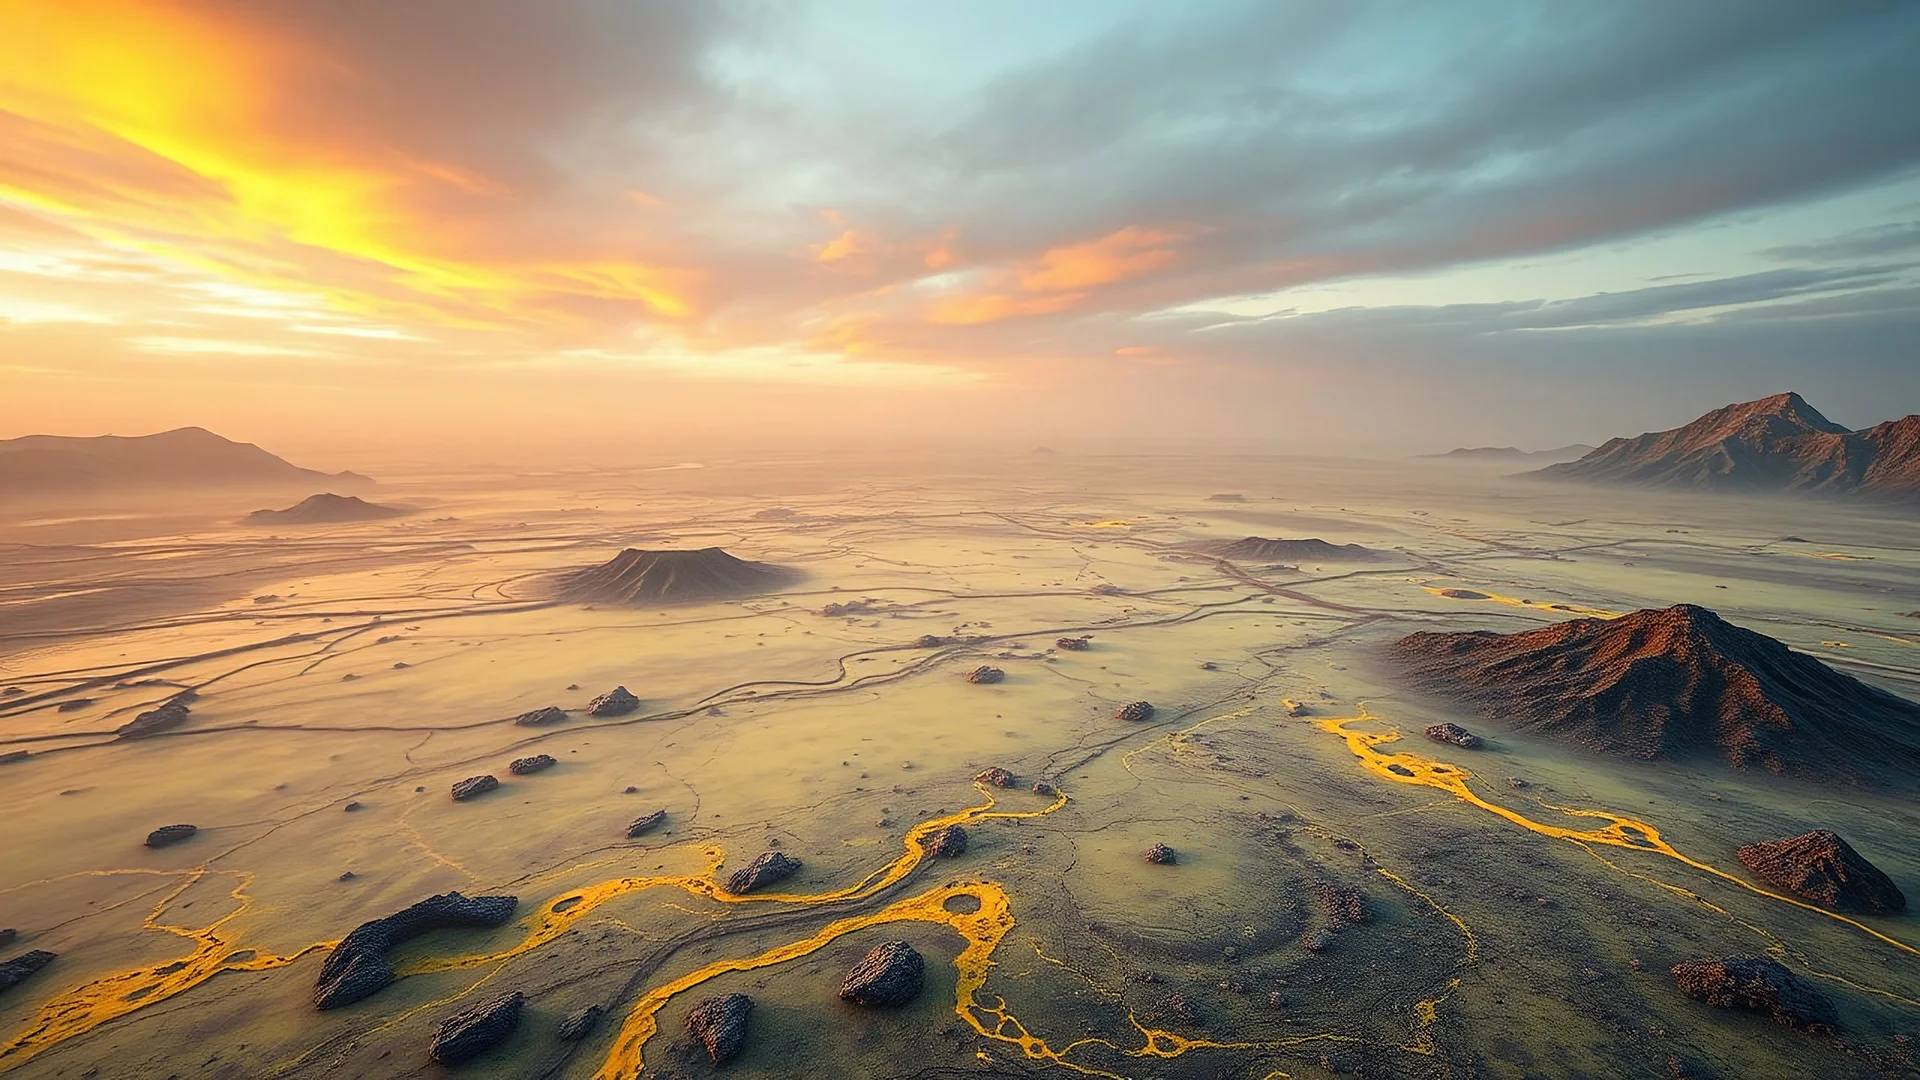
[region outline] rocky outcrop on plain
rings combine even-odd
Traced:
[[[516,896],[492,895],[468,898],[456,891],[432,896],[391,915],[361,924],[343,938],[324,960],[312,996],[316,1008],[326,1010],[354,1003],[370,996],[394,981],[389,952],[398,945],[432,931],[499,927],[511,919],[517,906]]]
[[[1365,923],[1369,915],[1363,894],[1329,881],[1317,881],[1312,883],[1311,889],[1324,917],[1332,923]]]
[[[925,849],[928,854],[937,857],[956,857],[966,853],[970,836],[960,824],[952,824],[935,831],[925,839]]]
[[[116,729],[115,734],[119,739],[137,739],[157,734],[181,726],[189,717],[191,711],[182,696],[177,696],[155,708],[138,713],[132,720]]]
[[[626,829],[626,837],[630,839],[637,838],[656,829],[664,823],[667,815],[665,809],[660,809],[635,819]]]
[[[1143,722],[1151,719],[1155,714],[1155,707],[1147,701],[1136,701],[1125,704],[1116,709],[1113,715],[1115,719],[1130,722]]]
[[[744,1045],[748,1022],[755,1003],[747,994],[734,993],[705,999],[696,1004],[686,1018],[686,1028],[705,1048],[715,1064],[723,1064],[736,1056]]]
[[[727,891],[734,894],[743,894],[783,881],[802,869],[802,862],[777,851],[769,851],[761,854],[750,864],[731,875],[727,884]]]
[[[489,774],[485,774],[466,778],[453,784],[451,788],[451,798],[456,801],[464,801],[496,789],[499,785],[497,778]]]
[[[840,997],[858,1004],[872,1006],[901,1006],[916,998],[924,985],[925,960],[909,942],[895,940],[873,947],[849,972],[840,989]]]
[[[1000,788],[1010,788],[1016,785],[1017,781],[1015,775],[1005,768],[995,766],[987,769],[975,776],[975,781]]]
[[[1170,865],[1177,863],[1177,855],[1174,850],[1164,843],[1156,842],[1144,854],[1145,861],[1158,865]]]
[[[1449,722],[1426,727],[1425,734],[1431,740],[1468,749],[1477,749],[1483,746],[1483,740],[1458,724]]]
[[[1091,645],[1090,637],[1084,636],[1067,636],[1057,638],[1055,644],[1058,648],[1069,651],[1087,651]]]
[[[556,1036],[563,1042],[575,1042],[584,1038],[593,1031],[604,1014],[605,1008],[598,1004],[592,1004],[563,1018],[556,1028]]]
[[[506,1039],[518,1025],[526,998],[521,991],[513,991],[483,1000],[447,1018],[440,1023],[429,1046],[428,1057],[440,1065],[457,1066],[469,1062]]]
[[[1837,1023],[1834,1005],[1819,989],[1773,960],[1761,958],[1693,959],[1675,965],[1670,971],[1680,990],[1690,997],[1716,1006],[1765,1012],[1775,1022],[1802,1031],[1832,1033]]]
[[[0,994],[23,982],[56,959],[57,954],[43,950],[32,950],[0,963]]]
[[[1820,829],[1797,837],[1749,844],[1737,849],[1736,855],[1760,881],[1827,908],[1855,913],[1881,915],[1904,911],[1907,899],[1893,881],[1832,830]]]
[[[968,672],[965,677],[969,683],[978,684],[994,684],[1004,681],[1005,674],[1003,670],[989,665],[982,665]]]
[[[197,833],[197,826],[189,824],[174,824],[161,827],[150,832],[144,842],[144,846],[151,848],[160,848],[183,842]]]
[[[559,574],[552,581],[553,594],[561,600],[629,606],[657,606],[718,601],[773,591],[798,580],[802,575],[789,568],[738,559],[716,546],[695,550],[654,550],[626,549],[604,564]]]
[[[611,717],[624,715],[632,712],[639,708],[640,700],[622,685],[606,693],[595,697],[588,704],[587,711],[590,716],[599,717]]]
[[[543,753],[536,755],[515,759],[510,762],[509,771],[515,775],[529,775],[552,767],[558,764],[557,759],[548,754]]]
[[[548,706],[521,714],[513,719],[513,724],[520,726],[546,726],[564,721],[568,715],[565,710],[556,706]]]
[[[294,506],[282,509],[261,509],[249,514],[245,522],[252,525],[286,525],[347,523],[381,520],[410,514],[407,509],[367,502],[355,496],[341,496],[330,492],[310,496]]]
[[[1862,781],[1905,779],[1920,770],[1920,705],[1867,685],[1765,635],[1730,624],[1706,608],[1684,604],[1661,610],[1643,610],[1612,619],[1580,618],[1513,634],[1471,632],[1411,634],[1391,646],[1390,654],[1416,686],[1472,703],[1489,719],[1600,752],[1631,758],[1662,760],[1716,755],[1735,768],[1754,768],[1811,778]]]

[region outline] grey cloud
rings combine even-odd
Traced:
[[[1908,221],[1859,230],[1818,242],[1782,246],[1769,249],[1762,253],[1783,260],[1806,261],[1836,261],[1875,257],[1920,249],[1920,221]]]

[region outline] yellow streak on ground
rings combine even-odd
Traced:
[[[183,872],[183,880],[163,897],[142,922],[143,929],[172,933],[195,943],[193,951],[185,958],[107,976],[55,997],[42,1006],[22,1032],[0,1049],[0,1060],[10,1059],[8,1068],[22,1064],[44,1050],[146,1006],[178,994],[224,971],[262,971],[288,965],[310,952],[332,946],[332,942],[315,943],[287,956],[265,955],[253,950],[236,950],[223,928],[250,909],[253,901],[246,893],[254,875],[239,871],[211,871],[199,868]],[[212,873],[237,878],[228,895],[237,907],[204,928],[179,927],[162,922],[169,903]]]
[[[1564,612],[1584,617],[1611,619],[1620,617],[1623,613],[1615,611],[1565,603],[1540,603],[1527,599],[1521,599],[1492,593],[1476,586],[1452,586],[1483,594],[1486,601],[1536,610]],[[1447,587],[1423,585],[1424,590],[1435,596],[1444,596]]]
[[[1844,553],[1831,552],[1823,553],[1801,553],[1809,557],[1830,560],[1853,561],[1872,561],[1874,557],[1870,556],[1861,556]]]
[[[1095,522],[1077,522],[1073,523],[1076,527],[1089,528],[1126,528],[1131,527],[1132,523],[1124,520],[1107,520]]]
[[[1376,720],[1363,709],[1359,716],[1315,721],[1322,730],[1342,737],[1366,770],[1393,782],[1438,788],[1467,803],[1537,834],[1578,843],[1619,847],[1659,854],[1763,897],[1809,911],[1850,926],[1910,954],[1920,957],[1920,949],[1884,934],[1856,920],[1803,901],[1763,889],[1729,873],[1685,855],[1663,840],[1657,828],[1643,821],[1603,811],[1562,807],[1542,802],[1546,808],[1572,817],[1602,820],[1606,823],[1595,828],[1579,829],[1538,822],[1510,808],[1487,801],[1469,787],[1470,771],[1456,765],[1436,762],[1405,752],[1383,752],[1380,747],[1400,740],[1399,733],[1355,731],[1350,725]]]
[[[1455,976],[1448,980],[1447,984],[1438,996],[1416,1002],[1412,1008],[1415,1024],[1411,1043],[1401,1049],[1431,1057],[1436,1049],[1430,1029],[1438,1022],[1438,1007],[1461,985],[1461,977]],[[1374,867],[1377,873],[1408,893],[1420,899],[1453,923],[1461,931],[1466,943],[1466,953],[1461,966],[1470,966],[1478,961],[1478,948],[1477,939],[1465,921],[1447,909],[1431,896],[1384,867]]]

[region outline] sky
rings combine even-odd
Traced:
[[[1219,445],[1288,453],[1391,454],[1486,444],[1543,447],[1674,426],[1711,407],[1795,389],[1837,421],[1857,427],[1920,410],[1920,10],[1911,2],[1194,2],[595,2],[591,0],[199,0],[0,0],[0,435],[138,433],[194,424],[278,449],[576,454],[842,439],[850,445]]]

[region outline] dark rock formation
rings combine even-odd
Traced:
[[[1034,794],[1050,798],[1057,798],[1060,793],[1058,788],[1043,780],[1035,782],[1030,789]]]
[[[1761,881],[1827,908],[1865,914],[1890,914],[1906,909],[1906,897],[1888,876],[1856,852],[1846,841],[1831,830],[1821,829],[1797,837],[1745,845],[1737,849],[1737,856]]]
[[[1164,865],[1177,863],[1177,856],[1173,849],[1162,843],[1156,842],[1147,851],[1144,856],[1146,861],[1153,864]]]
[[[819,614],[826,617],[845,617],[871,614],[882,610],[889,605],[885,601],[872,597],[849,601],[830,603],[819,610]]]
[[[0,752],[0,765],[10,764],[25,760],[31,756],[31,752],[26,750],[12,750]]]
[[[777,851],[769,851],[761,854],[750,864],[731,875],[727,884],[727,891],[736,894],[743,894],[764,886],[775,884],[790,877],[802,868],[802,862]]]
[[[149,833],[144,843],[148,848],[161,848],[185,841],[197,833],[197,826],[189,824],[174,824],[160,827]]]
[[[636,606],[707,602],[773,591],[797,580],[801,575],[792,569],[738,559],[715,546],[697,550],[652,550],[626,549],[604,564],[560,574],[553,581],[554,596],[563,600]]]
[[[480,775],[467,778],[452,785],[451,796],[455,801],[463,801],[496,789],[499,785],[497,778],[491,775]]]
[[[956,857],[966,853],[969,839],[967,831],[959,824],[951,824],[935,832],[925,839],[925,848],[928,854],[937,857]]]
[[[1004,678],[1004,670],[988,665],[982,665],[967,673],[966,679],[969,683],[980,684],[992,684],[1001,682]]]
[[[1315,881],[1311,887],[1323,914],[1330,921],[1336,923],[1365,923],[1369,918],[1363,894],[1327,881]]]
[[[666,818],[666,812],[663,808],[635,819],[627,828],[626,833],[627,838],[632,839],[643,835],[662,825]]]
[[[1888,499],[1909,502],[1920,496],[1920,416],[1909,416],[1855,432],[1829,421],[1793,392],[1717,409],[1680,428],[1611,440],[1577,461],[1551,466],[1532,475],[1552,479],[1639,486],[1748,493],[1795,492]]]
[[[952,643],[955,639],[928,634],[916,639],[915,646],[922,648],[930,648],[941,647]]]
[[[9,927],[7,928],[0,928],[0,949],[10,945],[16,940],[18,934],[17,929]]]
[[[356,800],[347,802],[343,807],[343,812],[357,812],[364,809],[364,804]]]
[[[562,1019],[556,1030],[556,1034],[559,1039],[566,1042],[574,1042],[584,1038],[593,1031],[604,1014],[604,1007],[598,1004],[592,1004]]]
[[[853,967],[843,982],[840,992],[842,998],[859,1004],[873,1006],[901,1006],[917,997],[923,987],[925,963],[922,957],[908,942],[895,940],[876,946]]]
[[[144,436],[78,437],[35,435],[0,441],[0,498],[50,493],[63,496],[132,488],[146,495],[162,489],[235,487],[336,486],[371,483],[367,478],[350,472],[330,474],[298,468],[253,444],[235,443],[199,427],[190,427]]]
[[[1721,960],[1701,959],[1684,961],[1670,970],[1682,993],[1715,1006],[1766,1012],[1775,1023],[1806,1031],[1832,1033],[1837,1019],[1832,1002],[1818,989],[1773,960],[1759,958],[1733,958]]]
[[[1439,590],[1438,595],[1449,598],[1467,600],[1483,600],[1490,599],[1489,594],[1472,589],[1457,587],[1451,587]]]
[[[557,759],[548,754],[543,753],[537,755],[515,759],[510,762],[509,767],[510,772],[515,775],[529,775],[557,765]]]
[[[1010,788],[1016,785],[1017,780],[1014,774],[1004,768],[996,766],[987,769],[975,776],[974,781],[1001,788]]]
[[[1430,740],[1446,743],[1469,749],[1479,749],[1483,744],[1483,740],[1459,725],[1448,722],[1427,727],[1424,732]]]
[[[1151,703],[1144,701],[1135,701],[1122,706],[1116,709],[1113,715],[1115,719],[1132,722],[1143,722],[1151,719],[1155,714],[1155,708]]]
[[[0,963],[0,994],[21,983],[46,966],[55,959],[57,954],[43,950],[32,950]]]
[[[521,726],[543,726],[565,721],[567,714],[565,710],[556,706],[548,706],[521,714],[513,719],[514,724]]]
[[[179,695],[154,709],[141,712],[132,720],[116,729],[115,735],[121,739],[135,739],[152,735],[181,726],[188,718],[191,711]]]
[[[1481,632],[1412,634],[1391,646],[1390,655],[1422,689],[1466,699],[1490,719],[1615,755],[1651,759],[1717,754],[1736,768],[1754,767],[1809,777],[1859,780],[1910,775],[1920,767],[1920,706],[1844,675],[1766,636],[1729,624],[1704,607],[1681,605],[1663,610],[1644,610],[1613,619],[1583,618],[1510,635]]]
[[[312,997],[317,1009],[326,1010],[360,1001],[395,981],[390,962],[390,951],[397,945],[435,930],[498,927],[511,919],[517,906],[517,897],[501,895],[468,898],[457,892],[434,895],[394,914],[361,924],[348,934],[324,960]]]
[[[94,699],[82,697],[62,702],[55,707],[58,712],[73,712],[87,708],[94,704]]]
[[[745,994],[735,993],[704,999],[694,1006],[686,1020],[686,1029],[703,1044],[715,1064],[722,1064],[736,1056],[744,1044],[747,1026],[754,1004],[753,1000]]]
[[[294,506],[280,510],[266,509],[251,512],[245,521],[252,525],[288,525],[346,523],[387,519],[410,514],[409,510],[366,502],[358,497],[324,493],[311,496]]]
[[[457,1066],[472,1060],[506,1039],[518,1025],[525,999],[519,990],[483,1000],[442,1021],[429,1045],[428,1056],[434,1062],[448,1066]]]
[[[1056,640],[1056,646],[1061,649],[1071,651],[1084,651],[1089,649],[1091,643],[1089,638],[1085,636],[1078,637],[1061,637]]]
[[[635,711],[640,705],[639,699],[631,693],[623,685],[592,699],[587,708],[588,715],[599,717],[608,717],[624,715]]]

